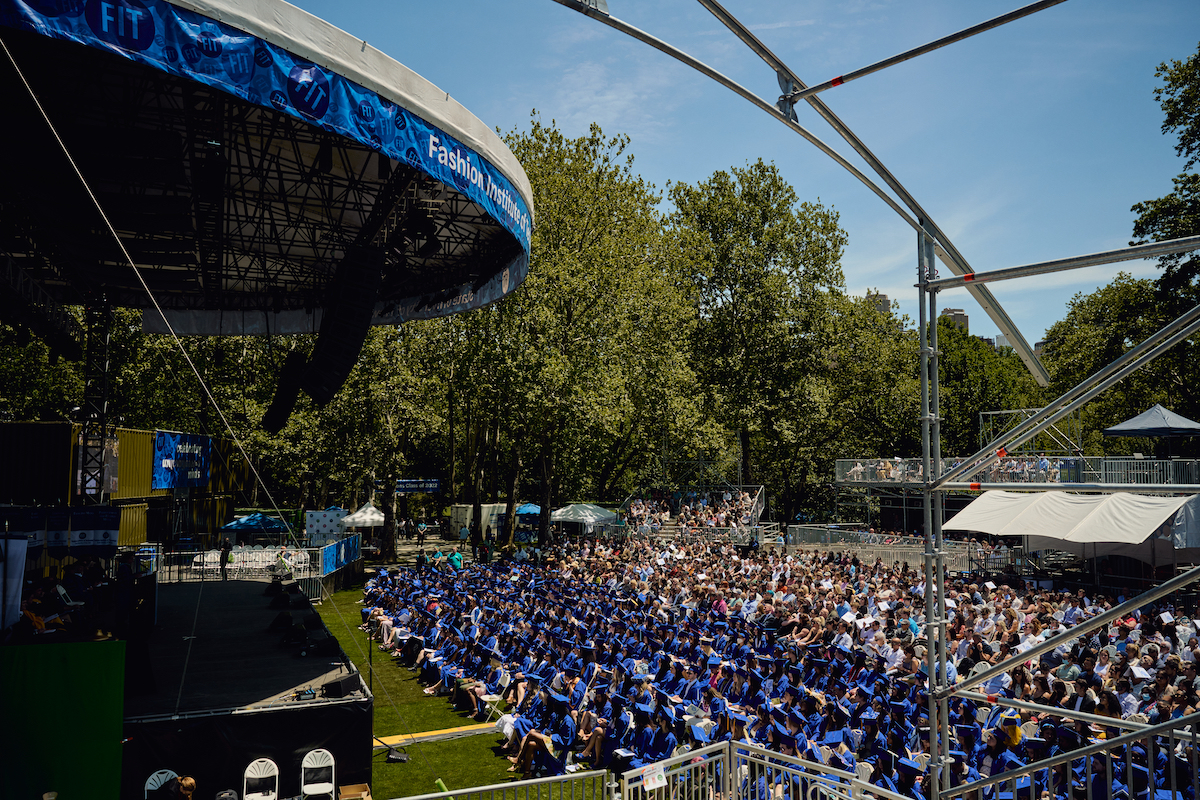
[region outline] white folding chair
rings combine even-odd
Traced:
[[[178,777],[177,773],[168,769],[161,769],[149,776],[145,783],[144,790],[144,797],[148,798],[151,792],[160,788],[170,780]]]
[[[242,800],[277,800],[279,783],[278,779],[279,769],[273,760],[265,758],[260,758],[248,765],[244,773],[244,779]]]
[[[302,760],[301,775],[301,799],[306,800],[313,797],[335,799],[335,766],[334,759],[331,753],[324,749],[314,749],[306,754]]]
[[[81,601],[72,601],[63,585],[56,585],[56,590],[64,604],[69,607],[77,607],[85,605],[85,603]]]
[[[502,672],[499,682],[499,693],[495,694],[485,694],[482,698],[484,702],[488,705],[489,713],[485,723],[490,723],[494,715],[502,714],[502,710],[500,704],[505,691],[510,684],[511,680],[511,676],[507,670]]]

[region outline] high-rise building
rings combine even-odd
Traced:
[[[941,313],[940,317],[948,318],[950,322],[965,333],[969,333],[969,325],[968,316],[962,308],[944,308]]]
[[[888,295],[876,292],[867,292],[866,299],[873,304],[880,313],[887,314],[891,312],[890,300]]]

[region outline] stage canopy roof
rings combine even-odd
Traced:
[[[68,358],[78,358],[80,333],[64,304],[141,308],[146,331],[167,331],[155,301],[176,333],[204,335],[321,333],[310,359],[291,366],[280,385],[299,386],[322,406],[341,388],[370,326],[447,315],[486,305],[513,291],[527,275],[533,216],[532,190],[523,169],[498,135],[442,90],[365,42],[281,0],[0,0],[0,33],[17,67],[2,57],[0,92],[7,124],[0,126],[0,146],[8,154],[0,197],[1,250],[12,292],[0,293],[0,315],[27,326]],[[104,211],[102,218],[50,129],[51,123]],[[270,426],[281,427],[291,409],[282,390]],[[131,269],[108,223],[140,270]]]
[[[1113,437],[1171,437],[1200,436],[1200,423],[1177,414],[1157,404],[1146,411],[1128,420],[1105,429],[1103,435]]]
[[[1021,492],[987,491],[943,525],[944,530],[969,531],[1001,536],[1028,536],[1030,550],[1058,549],[1086,556],[1120,554],[1151,560],[1151,555],[1169,561],[1173,550],[1191,550],[1196,547],[1195,514],[1197,496],[1162,497],[1120,493],[1105,495],[1082,495],[1063,492]]]
[[[550,516],[552,522],[578,522],[590,525],[600,522],[612,521],[616,518],[615,512],[593,504],[572,504],[553,511]]]

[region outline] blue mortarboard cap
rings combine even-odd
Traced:
[[[906,704],[903,702],[898,702],[894,701],[889,703],[889,706],[891,713],[900,714],[906,713]]]
[[[969,736],[975,736],[977,732],[976,726],[968,725],[955,725],[954,729],[957,736],[960,740]]]
[[[662,705],[659,709],[659,713],[671,722],[675,722],[675,716],[674,709],[669,705]]]
[[[908,758],[900,758],[897,765],[898,770],[903,773],[916,776],[922,774],[924,771],[919,763]]]
[[[844,737],[840,730],[831,730],[826,732],[825,736],[821,743],[828,745],[835,746],[842,743]]]
[[[1026,748],[1046,748],[1050,744],[1043,738],[1037,737],[1025,736],[1022,741]]]
[[[771,710],[770,714],[773,719],[779,722],[785,722],[788,716],[787,711],[781,707],[777,707]]]
[[[727,713],[730,719],[739,721],[745,724],[749,722],[749,718],[745,715],[741,713],[731,710]]]
[[[832,683],[831,688],[838,689],[843,691],[847,691],[849,687],[846,681],[842,680],[837,680]]]
[[[825,764],[826,763],[819,746],[816,742],[810,742],[808,750],[810,758],[821,764]]]
[[[795,722],[800,725],[803,726],[805,722],[805,718],[799,710],[798,708],[792,708],[788,713],[788,719]]]
[[[710,741],[708,736],[703,727],[699,725],[692,725],[690,728],[693,739],[700,744],[706,744]]]
[[[872,709],[867,709],[861,716],[861,720],[864,722],[878,722],[878,714]]]
[[[638,703],[634,705],[635,710],[648,716],[653,714],[654,710],[653,706],[647,703]]]
[[[557,703],[566,704],[569,702],[567,696],[554,692],[550,692],[549,695],[550,700]]]
[[[781,748],[786,747],[790,750],[797,750],[797,741],[795,737],[785,733],[780,735],[778,738],[779,745]]]
[[[953,750],[948,752],[948,755],[957,763],[961,764],[966,762],[967,757],[965,752],[958,750]]]

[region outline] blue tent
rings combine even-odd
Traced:
[[[249,515],[234,520],[221,527],[221,531],[253,531],[271,533],[282,533],[288,530],[287,526],[281,521],[257,511]]]
[[[515,512],[518,517],[523,516],[536,515],[540,515],[542,509],[538,505],[530,503],[526,503],[516,508]]]

